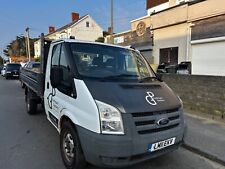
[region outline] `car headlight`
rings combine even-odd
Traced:
[[[179,96],[177,95],[178,98],[181,104],[181,109],[183,109],[183,102]]]
[[[102,133],[105,134],[117,134],[122,135],[124,134],[124,130],[123,125],[121,114],[116,108],[112,106],[102,102],[96,100],[96,104],[97,104],[100,116],[101,130]]]
[[[11,71],[7,71],[6,73],[11,73]]]

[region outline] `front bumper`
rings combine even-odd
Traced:
[[[135,129],[135,125],[132,125],[131,118],[129,114],[124,114],[123,118],[125,130],[126,135],[106,135],[94,133],[85,129],[81,127],[77,126],[77,130],[85,157],[88,162],[94,165],[102,167],[123,167],[128,166],[162,155],[170,152],[176,149],[183,143],[184,133],[185,131],[184,122],[180,123],[180,125],[173,129],[161,132],[149,134],[141,135],[137,133]],[[148,152],[148,145],[154,143],[176,137],[176,141],[174,145],[168,147],[154,152]]]
[[[4,75],[7,77],[11,77],[18,78],[19,76],[19,72],[8,72]]]

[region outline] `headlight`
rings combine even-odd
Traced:
[[[177,96],[181,104],[181,109],[183,109],[183,102],[179,96]]]
[[[124,134],[123,121],[122,123],[121,113],[114,107],[105,103],[101,102],[96,100],[96,101],[98,108],[100,116],[101,130],[103,134],[117,134],[121,135]]]
[[[6,73],[11,73],[11,71],[7,71]]]

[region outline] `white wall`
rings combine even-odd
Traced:
[[[71,36],[75,36],[75,38],[80,40],[95,41],[99,37],[103,37],[103,30],[90,16],[80,22],[76,25],[72,27],[71,28]],[[86,22],[89,22],[89,27],[86,27]]]
[[[192,73],[198,75],[208,75],[221,76],[225,76],[225,39],[224,41],[207,43],[197,44],[193,44],[192,47]]]
[[[154,64],[159,64],[160,50],[161,49],[163,48],[178,47],[178,63],[183,62],[181,61],[186,61],[187,57],[187,40],[188,28],[187,30],[188,24],[186,23],[182,24],[181,24],[164,28],[154,30],[154,41],[153,52],[152,54],[154,58]]]
[[[147,14],[148,12],[148,16],[149,15],[154,12],[158,12],[163,10],[169,8],[169,2],[165,3],[164,3],[152,8],[148,9]]]

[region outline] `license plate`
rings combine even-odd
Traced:
[[[14,77],[18,77],[20,75],[13,75]]]
[[[176,138],[174,138],[176,137],[172,138],[162,141],[152,144],[149,144],[148,149],[149,152],[152,152],[165,148],[175,144],[175,142]]]

